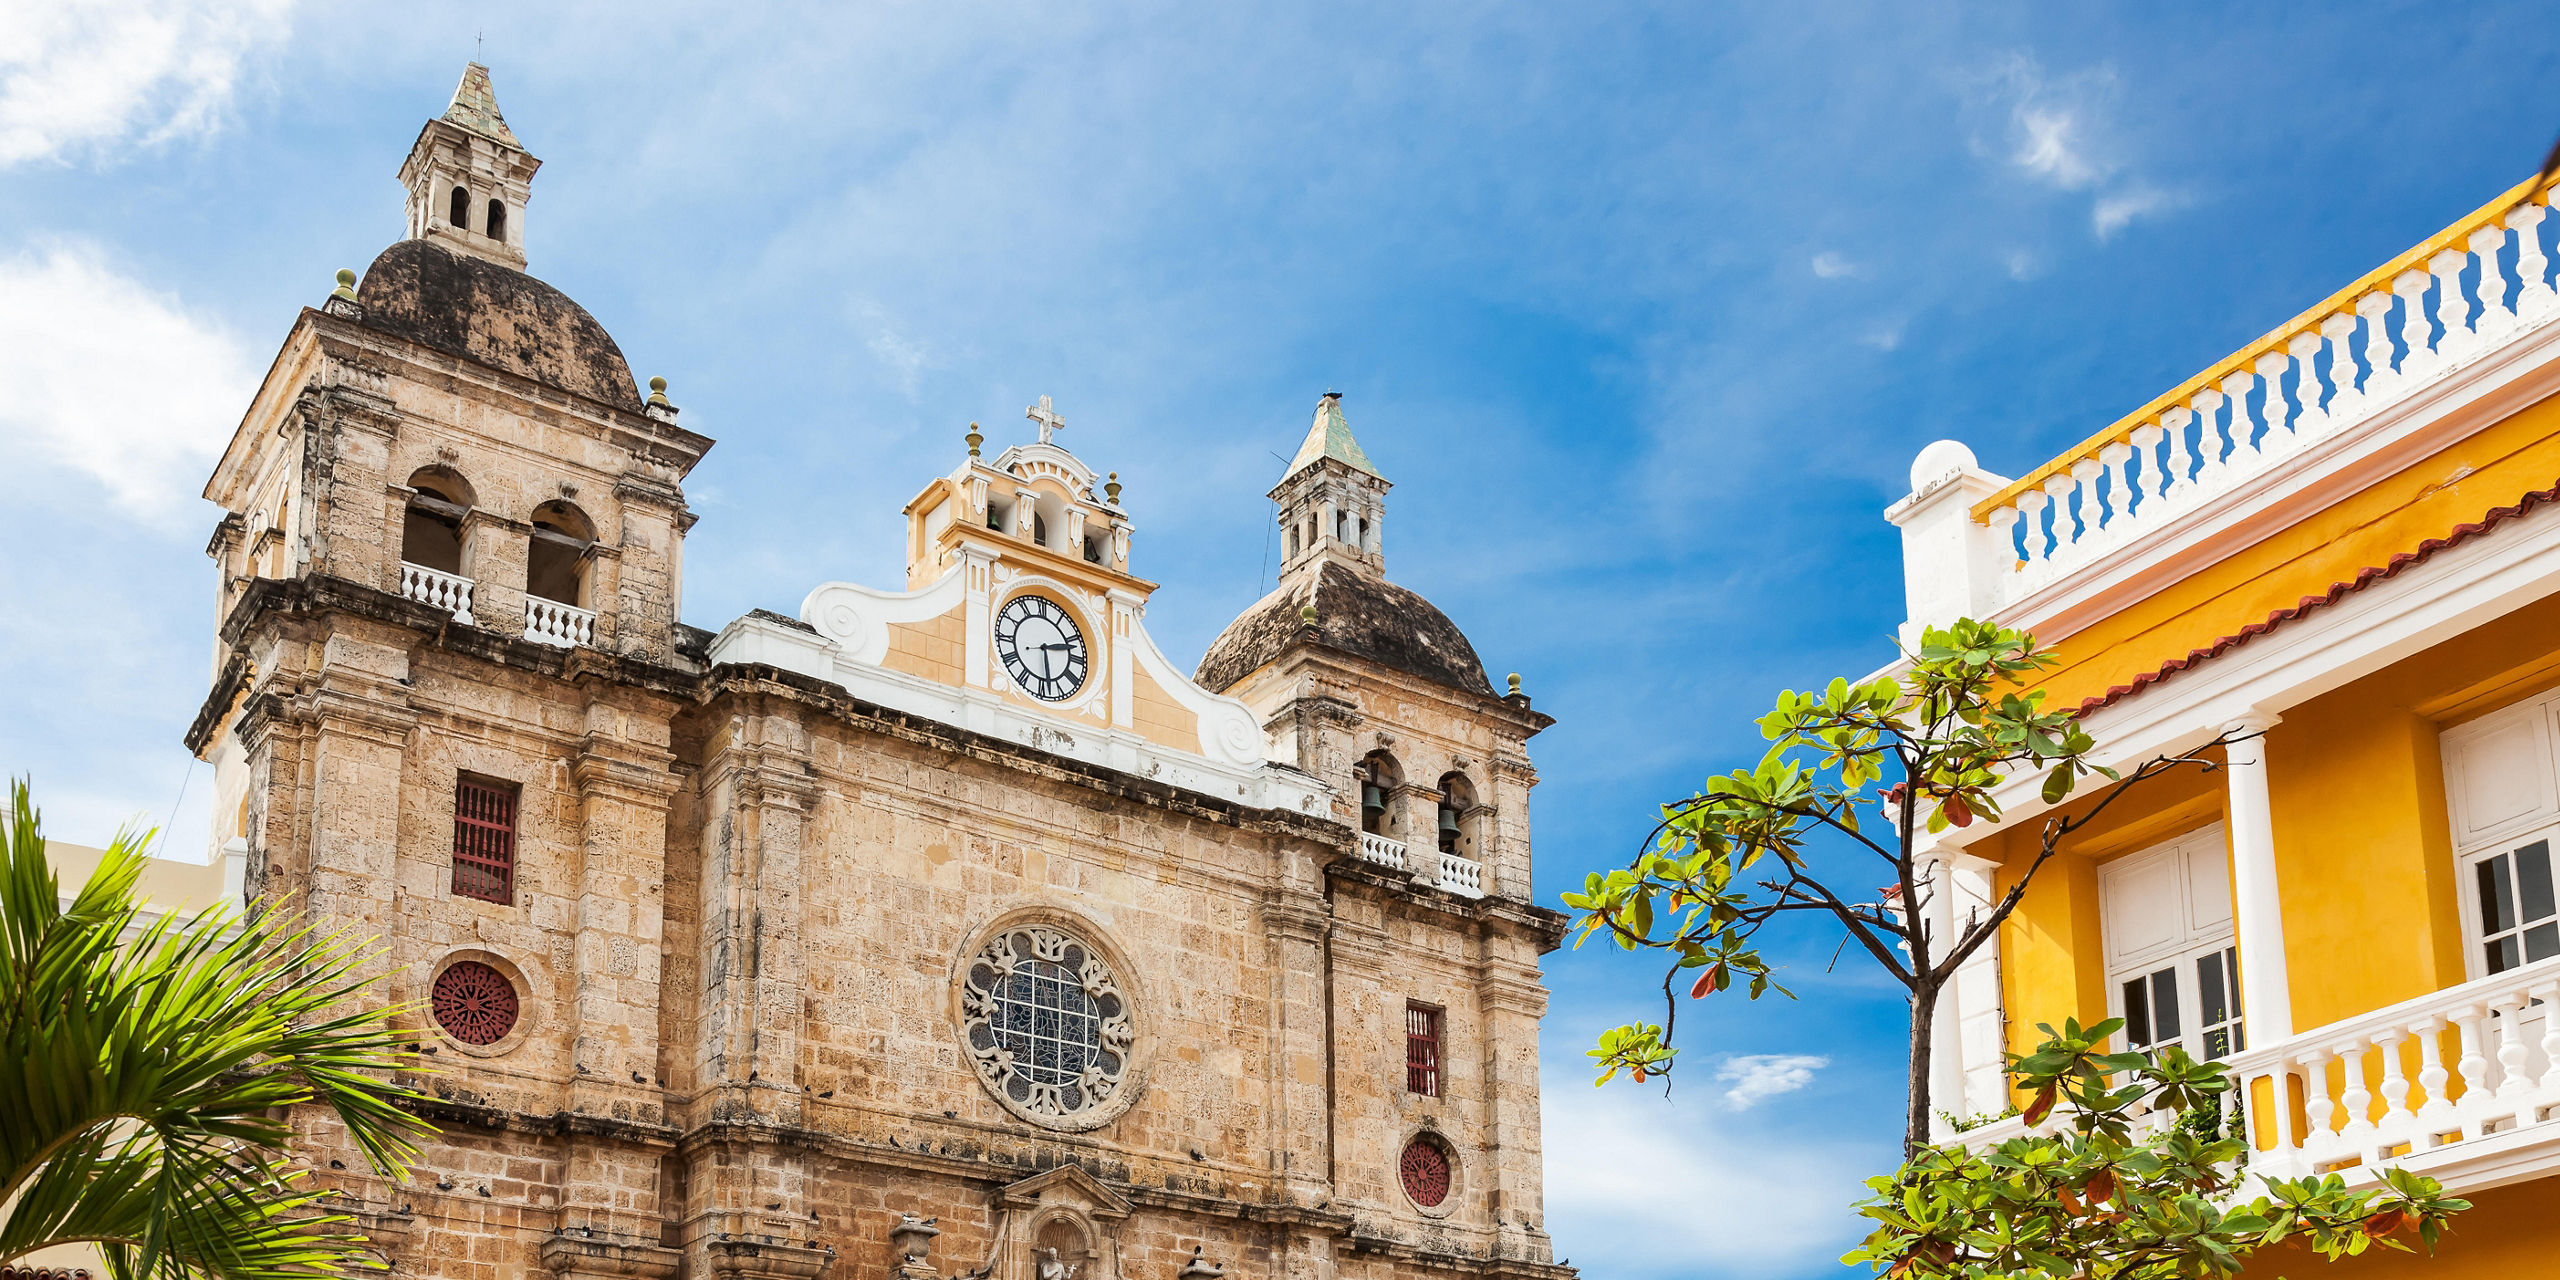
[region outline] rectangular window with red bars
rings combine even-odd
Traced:
[[[513,903],[518,789],[513,785],[464,775],[457,780],[452,894],[508,905]]]
[[[1442,1010],[1409,1001],[1407,1011],[1407,1067],[1409,1092],[1425,1096],[1438,1097],[1442,1090]]]

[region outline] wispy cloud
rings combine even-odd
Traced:
[[[1745,1122],[1714,1105],[1684,1107],[1650,1091],[1620,1087],[1590,1089],[1580,1063],[1551,1062],[1545,1076],[1546,1198],[1550,1217],[1560,1224],[1557,1246],[1588,1275],[1779,1275],[1819,1266],[1859,1233],[1846,1206],[1856,1198],[1859,1182],[1889,1153],[1861,1149],[1828,1132],[1791,1129],[1786,1140],[1765,1142],[1724,1127]]]
[[[1829,1066],[1831,1060],[1825,1056],[1790,1054],[1736,1055],[1727,1058],[1718,1066],[1716,1080],[1728,1086],[1724,1096],[1728,1105],[1737,1110],[1746,1110],[1767,1099],[1802,1089],[1811,1083],[1816,1072]]]
[[[1862,334],[1857,340],[1862,344],[1887,352],[1894,351],[1901,345],[1904,337],[1904,325],[1898,321],[1877,326]]]
[[[2011,279],[2021,282],[2033,279],[2041,274],[2042,266],[2039,256],[2031,250],[2020,248],[2013,248],[2001,255],[2002,264]]]
[[[1994,114],[2002,140],[1995,146],[1977,140],[1975,150],[1997,156],[2023,178],[2056,191],[2091,195],[2093,231],[2102,242],[2135,219],[2182,207],[2187,201],[2171,189],[2136,172],[2128,141],[2114,119],[2123,88],[2114,67],[2102,64],[2055,76],[2027,53],[2010,54],[1969,83],[1977,106]]]
[[[1859,274],[1859,267],[1837,251],[1825,251],[1815,255],[1811,260],[1810,266],[1813,274],[1818,278],[1829,280],[1852,277]]]
[[[2189,202],[2186,196],[2144,183],[2136,183],[2101,197],[2093,205],[2092,218],[2093,231],[2101,241],[2108,239],[2136,219],[2182,207]]]
[[[114,269],[99,249],[84,242],[64,242],[0,259],[0,405],[0,460],[14,469],[64,468],[106,488],[132,518],[165,528],[194,517],[192,497],[256,387],[259,370],[247,350],[225,329]]]
[[[35,0],[0,7],[0,167],[67,154],[136,137],[146,143],[208,132],[222,120],[250,55],[283,41],[292,0]]]

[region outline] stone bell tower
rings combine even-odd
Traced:
[[[445,247],[521,270],[528,264],[523,247],[523,218],[532,178],[542,163],[523,148],[498,109],[486,66],[468,63],[447,110],[424,125],[398,175],[406,191],[407,237],[434,240]]]
[[[1283,535],[1283,578],[1292,578],[1324,563],[1337,563],[1373,578],[1383,578],[1382,530],[1385,492],[1390,488],[1353,437],[1342,410],[1340,393],[1328,391],[1319,401],[1312,426],[1281,482],[1268,495],[1278,506]]]

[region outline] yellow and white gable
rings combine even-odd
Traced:
[[[753,614],[729,624],[712,643],[713,663],[763,663],[842,685],[858,699],[1254,806],[1324,813],[1329,791],[1297,771],[1268,764],[1260,719],[1240,700],[1209,693],[1167,659],[1144,628],[1145,603],[1156,585],[1128,573],[1132,524],[1121,508],[1116,475],[1106,480],[1051,438],[1061,424],[1045,396],[1027,415],[1039,425],[1039,440],[1011,446],[989,463],[972,423],[968,455],[954,471],[930,481],[908,506],[907,589],[892,592],[847,582],[822,583],[803,600],[799,627]]]

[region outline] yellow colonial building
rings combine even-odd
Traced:
[[[2108,763],[2127,766],[2238,734],[2217,771],[2186,771],[2136,789],[2036,876],[2015,915],[1963,976],[1937,1027],[1935,1095],[1952,1120],[2010,1110],[1999,1053],[2032,1048],[2038,1023],[2123,1016],[2131,1045],[2176,1045],[2229,1062],[2243,1082],[2255,1174],[2371,1179],[2387,1164],[2425,1173],[2475,1202],[2432,1263],[2396,1253],[2337,1264],[2341,1275],[2549,1275],[2560,1212],[2560,915],[2552,869],[2560,825],[2560,298],[2553,287],[2547,193],[2527,184],[2488,204],[2017,480],[1985,471],[1961,443],[1933,443],[1914,462],[1911,494],[1887,513],[1904,534],[1907,636],[1967,614],[2030,630],[2062,657],[2041,685],[2055,705],[2076,707]],[[2031,776],[2005,797],[2005,822],[1949,833],[1944,853],[1958,914],[2009,887],[2035,851],[2045,807]],[[2268,1257],[2253,1274],[2321,1270],[2307,1252]],[[2014,1116],[1966,1131],[1972,1142],[2014,1135]]]

